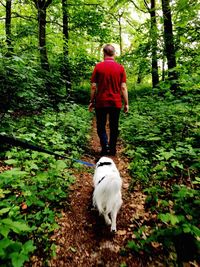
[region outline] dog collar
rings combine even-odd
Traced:
[[[113,163],[109,162],[100,162],[97,167],[97,168],[105,165],[111,165]]]
[[[103,177],[99,180],[97,185],[100,184],[105,177],[106,176]]]

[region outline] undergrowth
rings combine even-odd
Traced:
[[[200,247],[199,243],[200,233],[199,225],[200,211],[199,207],[200,199],[199,187],[200,183],[199,171],[200,167],[200,148],[199,144],[200,136],[200,115],[199,95],[192,92],[185,92],[181,97],[177,98],[167,92],[161,97],[150,89],[142,92],[138,91],[131,92],[134,96],[130,105],[130,112],[128,116],[123,116],[121,120],[121,135],[126,145],[126,154],[130,159],[130,165],[129,167],[132,178],[132,182],[129,189],[133,191],[136,185],[141,187],[146,196],[145,208],[149,216],[148,221],[142,218],[138,219],[134,231],[134,238],[128,242],[127,248],[136,253],[146,253],[151,257],[158,254],[162,251],[166,255],[165,264],[177,264],[181,266],[183,262],[188,262],[194,260],[198,260]]]
[[[67,200],[69,185],[74,182],[72,167],[81,168],[79,164],[73,162],[70,158],[79,158],[85,147],[88,139],[89,124],[90,115],[86,109],[76,105],[71,105],[67,110],[63,108],[57,114],[52,110],[47,110],[43,113],[32,116],[18,116],[7,113],[1,125],[1,132],[8,134],[66,156],[70,159],[66,160],[57,159],[50,155],[17,147],[12,148],[5,144],[1,146],[1,167],[4,171],[0,173],[0,265],[18,267],[23,266],[33,253],[37,256],[41,256],[47,261],[55,252],[55,246],[50,239],[52,232],[59,227],[56,222],[56,217],[60,216],[61,209],[65,209],[68,205]]]

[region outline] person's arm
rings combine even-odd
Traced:
[[[89,110],[91,113],[94,107],[94,103],[95,99],[96,91],[97,88],[96,83],[93,83],[91,84],[90,97]]]
[[[121,89],[122,95],[124,102],[124,112],[127,113],[129,109],[128,100],[128,92],[127,88],[126,83],[122,83],[121,85]]]

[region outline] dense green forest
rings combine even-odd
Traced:
[[[129,160],[129,168],[132,180],[129,190],[133,191],[137,184],[146,195],[145,208],[154,215],[152,221],[135,222],[134,235],[121,250],[125,259],[129,252],[133,255],[145,253],[146,258],[161,255],[163,266],[183,266],[183,262],[190,262],[191,266],[198,266],[200,253],[200,231],[199,227],[200,209],[200,77],[200,44],[199,40],[200,20],[200,2],[191,0],[90,0],[86,1],[80,0],[0,0],[0,160],[0,265],[19,267],[24,265],[35,251],[40,251],[44,257],[44,266],[48,264],[48,260],[55,255],[55,245],[49,238],[57,227],[56,218],[60,216],[60,211],[65,207],[69,185],[75,182],[73,167],[81,171],[83,167],[70,159],[82,157],[87,147],[93,114],[88,113],[87,107],[89,100],[90,78],[94,65],[102,59],[102,46],[107,43],[113,43],[117,49],[117,61],[123,64],[127,72],[130,109],[129,115],[121,114],[120,135],[125,147],[125,155]],[[3,139],[4,135],[14,137],[66,156],[67,160],[59,159],[47,154],[12,146]]]

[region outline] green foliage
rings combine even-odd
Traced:
[[[125,65],[130,86],[141,84],[139,88],[130,89],[129,96],[133,101],[129,115],[123,118],[121,129],[122,136],[127,145],[125,154],[132,160],[129,167],[132,177],[131,190],[139,183],[147,196],[145,208],[157,214],[158,220],[151,225],[152,229],[147,236],[148,227],[142,225],[141,229],[137,229],[136,240],[129,241],[129,248],[138,252],[143,249],[148,252],[152,249],[151,242],[161,242],[168,250],[180,233],[189,234],[196,240],[198,235],[198,195],[196,190],[199,186],[199,158],[200,122],[199,92],[200,88],[199,69],[200,58],[199,53],[199,35],[197,30],[199,23],[199,2],[190,0],[178,0],[172,4],[173,24],[177,66],[180,86],[176,94],[180,98],[175,98],[169,90],[170,81],[162,81],[157,89],[153,90],[141,82],[150,82],[152,53],[151,48],[149,13],[140,12],[140,10],[147,11],[144,1],[138,1],[133,5],[133,1],[94,1],[72,0],[67,6],[69,40],[63,40],[62,3],[54,0],[47,9],[46,46],[50,68],[50,72],[42,71],[40,64],[40,47],[38,47],[38,15],[33,1],[20,1],[12,2],[11,37],[13,54],[8,56],[6,37],[5,21],[1,20],[0,27],[0,84],[0,112],[8,111],[1,123],[1,131],[40,145],[46,148],[73,158],[79,157],[84,149],[87,136],[89,116],[85,110],[67,102],[69,92],[66,86],[64,67],[66,63],[71,82],[70,96],[75,103],[87,104],[89,97],[89,80],[94,64],[101,59],[101,48],[104,43],[118,43],[122,36],[122,54],[117,60]],[[1,233],[0,254],[3,258],[3,263],[21,267],[36,245],[43,247],[47,255],[50,249],[55,249],[53,244],[49,244],[48,238],[49,232],[56,228],[54,207],[62,206],[66,199],[68,186],[74,180],[69,170],[73,165],[72,161],[57,160],[46,154],[15,148],[5,153],[8,147],[2,146],[1,156],[6,157],[6,163],[13,168],[1,174],[0,186],[0,213]],[[158,11],[161,6],[156,6],[158,28],[157,43],[158,41],[157,56],[164,69],[165,63],[163,36],[163,18]],[[16,122],[12,121],[12,110],[36,111],[37,116],[15,118]],[[6,9],[3,3],[0,7],[0,18],[6,18]],[[64,42],[67,46],[68,56],[64,59],[63,48]],[[164,70],[159,65],[159,75],[165,76]],[[31,229],[21,232],[20,227]],[[51,111],[52,105],[58,113]],[[29,238],[34,241],[27,244]],[[121,30],[119,24],[121,15]],[[69,109],[66,114],[66,104]],[[45,108],[46,112],[39,114]],[[128,45],[124,37],[128,38]]]
[[[7,238],[4,238],[0,240],[0,256],[2,260],[2,266],[10,266],[19,267],[23,266],[25,262],[29,259],[29,254],[34,251],[36,247],[34,245],[33,247],[33,242],[30,240],[26,242],[23,245],[21,242],[13,241]],[[4,265],[4,261],[5,262],[9,263],[7,262],[11,261],[12,265]]]
[[[150,94],[152,90],[146,91],[143,95],[139,92],[135,91],[133,100],[130,106],[130,114],[121,120],[121,136],[126,142],[126,153],[131,161],[129,167],[132,177],[132,181],[130,189],[133,190],[136,184],[140,185],[146,195],[145,208],[155,215],[156,219],[149,222],[144,220],[140,227],[134,230],[135,239],[129,241],[127,247],[137,253],[143,250],[151,254],[155,251],[155,246],[167,253],[173,253],[172,261],[187,261],[198,258],[199,234],[200,236],[199,223],[200,211],[199,213],[200,196],[198,188],[199,184],[199,158],[200,154],[199,147],[199,97],[195,93],[192,95],[184,89],[184,93],[182,97],[176,98],[167,93],[164,99],[156,94]],[[180,242],[184,248],[183,251],[184,256],[180,253]],[[192,248],[192,251],[186,247]]]
[[[62,154],[68,155],[69,160],[55,159],[53,156],[38,152],[14,148],[4,153],[6,159],[5,164],[10,166],[10,169],[0,173],[0,244],[0,255],[2,266],[11,266],[18,267],[23,266],[25,262],[29,260],[29,257],[35,250],[38,254],[45,255],[46,260],[56,248],[49,239],[53,231],[58,228],[56,220],[61,209],[65,209],[68,205],[67,200],[69,185],[75,181],[72,173],[73,163],[69,158],[79,158],[86,144],[88,138],[89,122],[90,114],[85,109],[72,104],[67,110],[60,106],[61,111],[57,114],[51,110],[47,110],[42,114],[35,116],[15,118],[15,121],[8,117],[5,119],[5,124],[1,124],[1,132],[3,128],[9,134],[13,134],[17,137],[44,147]]]
[[[94,55],[88,55],[85,50],[77,49],[76,54],[75,52],[74,56],[69,58],[71,78],[74,84],[74,90],[76,93],[76,87],[80,86],[81,83],[86,80],[86,81],[90,81],[90,77],[92,72],[92,68],[94,67],[96,62],[96,57],[95,59]],[[87,90],[89,91],[90,86],[88,86]]]
[[[36,109],[40,108],[42,101],[44,104],[46,99],[48,98],[43,96],[43,89],[45,81],[40,75],[40,70],[35,63],[33,58],[30,58],[15,56],[7,58],[6,56],[1,56],[2,60],[0,66],[0,76],[1,82],[3,86],[1,87],[0,92],[2,96],[0,103],[1,107],[5,106],[17,109],[21,109],[25,106],[29,106],[29,110]]]

